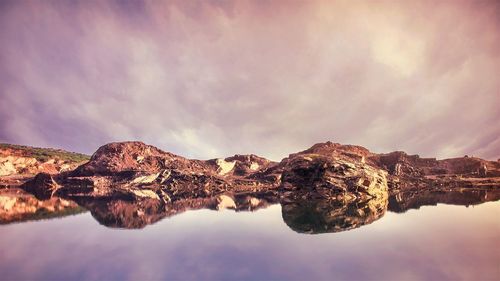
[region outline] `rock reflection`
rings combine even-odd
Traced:
[[[82,206],[89,210],[92,216],[102,225],[114,228],[126,228],[131,229],[138,228],[142,228],[147,225],[155,223],[165,217],[164,207],[158,200],[148,199],[137,201],[130,201],[118,199],[91,199],[81,199],[76,201]]]
[[[463,205],[465,206],[481,204],[481,203],[500,200],[500,190],[496,189],[492,189],[488,190],[484,189],[464,189],[460,190],[443,191],[431,190],[399,192],[390,196],[389,199],[389,211],[398,213],[402,213],[412,209],[418,209],[423,206],[434,206],[438,204]]]
[[[354,201],[348,202],[324,200],[306,200],[282,202],[282,216],[285,223],[293,230],[299,233],[304,233],[313,234],[339,232],[357,228],[375,221],[379,219],[385,214],[388,204],[387,198],[374,198],[363,201]]]
[[[344,231],[368,224],[382,217],[386,213],[388,202],[387,198],[379,198],[362,201],[348,202],[317,199],[313,200],[296,200],[281,198],[273,194],[255,196],[245,195],[232,195],[228,194],[216,197],[180,200],[168,204],[152,199],[146,199],[138,201],[114,200],[92,200],[84,199],[76,201],[90,211],[92,215],[99,223],[108,227],[119,228],[141,228],[165,218],[180,214],[190,210],[207,209],[212,210],[231,209],[238,212],[245,211],[254,211],[278,203],[282,204],[282,214],[284,222],[293,230],[302,233],[320,233]]]
[[[165,218],[180,214],[190,210],[208,209],[213,210],[230,209],[237,212],[246,211],[255,211],[277,203],[281,204],[283,220],[294,232],[312,234],[341,232],[361,227],[382,218],[387,211],[402,213],[410,209],[418,209],[422,206],[442,204],[449,204],[470,206],[490,201],[500,200],[500,190],[472,189],[449,191],[440,191],[430,190],[399,192],[388,197],[349,201],[321,199],[295,199],[287,197],[280,197],[277,193],[247,194],[226,194],[214,197],[187,199],[168,202],[151,198],[143,198],[137,199],[110,197],[93,198],[89,197],[76,197],[70,200],[53,197],[47,200],[38,200],[32,195],[17,188],[0,189],[0,224],[5,224],[64,216],[89,211],[94,218],[101,224],[107,227],[133,229],[143,228]]]
[[[5,188],[0,190],[0,224],[5,224],[30,221],[55,218],[81,213],[87,211],[87,210],[81,207],[73,201],[55,197],[45,200],[38,200],[35,196],[24,191],[18,188]]]
[[[171,203],[164,203],[163,201],[147,198],[131,201],[120,199],[76,199],[76,201],[90,211],[92,216],[101,224],[108,227],[117,228],[129,228],[127,229],[141,228],[165,218],[180,214],[190,210],[208,209],[212,210],[231,209],[237,211],[254,211],[278,203],[278,196],[262,194],[258,196],[252,196],[243,194],[235,195],[228,194],[215,197],[178,200]]]

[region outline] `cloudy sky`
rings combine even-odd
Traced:
[[[276,160],[320,142],[327,141],[362,145],[376,152],[402,150],[423,156],[452,157],[467,154],[495,160],[500,156],[500,4],[496,1],[254,1],[15,1],[1,0],[0,8],[0,141],[38,146],[57,147],[90,154],[105,142],[139,140],[185,156],[204,159],[242,153],[254,153]]]

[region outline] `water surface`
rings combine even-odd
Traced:
[[[413,200],[400,201],[394,196],[385,205],[375,201],[368,205],[337,205],[323,201],[291,202],[276,204],[251,212],[217,211],[204,209],[188,211],[159,221],[140,229],[111,228],[101,224],[89,212],[53,219],[11,224],[0,226],[0,275],[2,280],[155,280],[159,279],[174,280],[268,280],[272,279],[305,280],[423,280],[498,280],[500,276],[500,252],[497,247],[500,236],[500,205],[498,201],[481,203],[476,200],[463,200],[464,196],[453,197],[436,194],[428,194]]]

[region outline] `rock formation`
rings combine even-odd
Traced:
[[[37,174],[42,173],[57,174],[66,171],[72,170],[88,160],[88,156],[82,154],[69,152],[57,149],[39,148],[6,144],[0,144],[0,186],[9,186],[18,185]]]
[[[280,201],[283,205],[284,218],[291,227],[302,232],[320,232],[315,225],[299,226],[296,213],[299,208],[324,215],[322,230],[329,231],[352,228],[371,222],[382,216],[388,206],[399,206],[403,209],[417,200],[413,194],[424,194],[428,192],[448,192],[462,190],[500,190],[500,163],[469,157],[440,160],[425,158],[400,152],[377,154],[359,146],[345,145],[329,142],[317,144],[306,150],[290,155],[277,163],[255,155],[237,155],[225,158],[202,160],[188,159],[140,142],[120,142],[105,145],[99,148],[88,161],[78,166],[73,162],[66,160],[74,169],[61,169],[54,171],[36,170],[44,173],[23,177],[24,183],[20,187],[40,200],[49,200],[54,197],[72,200],[91,210],[93,216],[106,225],[125,227],[141,227],[186,209],[207,208],[213,209],[230,208],[238,210],[252,210]],[[17,174],[0,177],[0,182],[6,187],[14,185],[10,179]],[[8,156],[27,157],[11,151]],[[324,202],[319,204],[308,206],[306,202]],[[81,159],[67,154],[66,159]],[[325,214],[334,214],[335,219],[329,218]],[[396,198],[408,198],[403,201]],[[16,168],[16,173],[22,171]]]
[[[370,154],[369,151],[361,147],[353,146],[344,146],[328,142],[323,144],[317,144],[307,150],[293,154],[281,161],[279,166],[282,170],[281,179],[281,189],[285,191],[292,196],[299,196],[303,198],[311,196],[323,198],[335,198],[341,200],[363,200],[380,197],[387,197],[388,192],[387,171],[383,170],[376,166],[366,163],[366,157]]]
[[[278,163],[253,155],[237,155],[223,159],[201,160],[188,159],[139,142],[122,142],[104,145],[96,151],[89,161],[72,171],[64,172],[54,175],[42,174],[23,185],[24,189],[40,197],[55,195],[66,198],[79,197],[98,197],[149,198],[168,203],[184,199],[206,198],[228,194],[273,192],[285,197],[303,198],[319,198],[352,201],[366,200],[374,198],[387,198],[391,192],[398,190],[425,189],[446,189],[462,187],[486,187],[495,188],[499,186],[500,163],[469,157],[441,160],[411,156],[399,151],[387,154],[375,154],[362,147],[349,145],[342,145],[329,142],[315,145],[309,149],[292,154]]]

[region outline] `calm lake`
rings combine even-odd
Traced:
[[[457,205],[430,202],[402,209],[392,203],[398,198],[390,198],[388,207],[374,215],[365,207],[324,206],[309,202],[302,206],[275,204],[250,212],[228,210],[218,211],[204,209],[188,211],[160,220],[141,229],[112,228],[102,225],[88,212],[51,219],[0,225],[0,279],[6,280],[274,280],[500,280],[500,252],[498,248],[500,236],[500,205],[497,200],[476,205],[460,202],[450,202]]]

